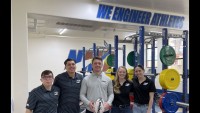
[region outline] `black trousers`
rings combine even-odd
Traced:
[[[90,111],[86,109],[86,113],[94,113]],[[104,113],[109,113],[110,109],[109,111],[103,112]]]

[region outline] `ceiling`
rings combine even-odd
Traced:
[[[49,15],[45,15],[29,13],[28,16],[28,30],[29,36],[36,37],[56,36],[57,37],[68,37],[89,38],[112,38],[115,36],[113,35],[118,35],[119,39],[123,39],[127,36],[132,34],[139,30],[138,26],[125,24],[120,24],[101,22],[85,20],[77,19],[73,18],[61,17]],[[98,0],[96,1],[123,5],[142,8],[154,10],[164,11],[176,13],[185,15],[189,15],[189,0]],[[145,27],[145,31],[161,31],[161,29],[159,28],[149,27]],[[67,25],[67,32],[66,32],[61,35],[59,35],[58,31],[66,27]],[[168,32],[174,32],[179,33],[181,31],[173,30],[172,30]]]

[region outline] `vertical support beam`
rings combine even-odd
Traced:
[[[155,67],[155,38],[153,38],[152,40],[151,51],[152,49],[151,54],[151,62],[152,60],[151,65],[151,73],[154,73]]]
[[[137,51],[138,45],[138,38],[137,36],[134,40],[134,45],[133,43],[134,47],[134,51],[135,53],[134,60],[134,66],[135,68],[138,64],[138,49]]]
[[[163,47],[168,45],[168,32],[167,28],[163,28],[162,31],[162,47]],[[162,70],[163,70],[168,68],[169,67],[163,64],[162,65]],[[163,92],[166,92],[168,90],[164,89],[163,88]]]
[[[114,67],[116,71],[118,68],[118,35],[115,35],[114,45],[115,51],[115,60]]]
[[[109,44],[108,51],[109,54],[111,54],[111,44]]]
[[[139,38],[140,46],[139,50],[140,48],[139,53],[139,57],[140,55],[139,60],[140,58],[139,64],[144,66],[144,26],[140,26],[139,31]]]
[[[187,86],[188,82],[187,84],[188,74],[188,60],[187,62],[188,58],[188,53],[187,55],[188,49],[188,31],[186,30],[184,31],[183,32],[183,37],[184,35],[183,40],[183,76],[182,74],[183,82],[183,87],[182,85],[183,89],[183,101],[184,103],[188,103],[187,94]],[[183,108],[183,113],[187,113],[187,108]]]
[[[99,48],[97,48],[97,52],[96,55],[99,56]]]
[[[163,28],[162,31],[162,47],[169,45],[168,44],[168,32],[167,28]],[[162,63],[162,68],[163,70],[168,68],[169,67],[165,65],[163,64]]]
[[[151,51],[152,49],[151,54],[151,73],[153,74],[154,72],[154,76],[151,77],[152,80],[155,84],[155,76],[156,78],[155,73],[155,38],[153,38],[152,40]],[[153,113],[155,113],[155,101],[153,101],[152,112]]]
[[[126,45],[123,45],[123,66],[127,67],[126,66]]]
[[[93,57],[97,56],[96,51],[96,43],[93,43]]]
[[[85,71],[86,73],[85,64],[85,55],[86,51],[85,53],[85,47],[83,47],[83,60],[82,58],[83,62],[83,68],[82,69],[83,73],[83,77],[85,77]]]

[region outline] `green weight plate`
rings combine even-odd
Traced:
[[[173,64],[174,64],[176,58],[176,54],[174,49],[172,48],[174,47],[169,46],[165,46],[161,48],[160,53],[160,59],[162,63],[168,66],[172,65]]]
[[[130,66],[134,66],[134,59],[135,53],[136,52],[132,51],[128,54],[127,59],[127,61]]]
[[[106,64],[111,67],[114,67],[114,54],[111,54],[107,56],[106,60]]]

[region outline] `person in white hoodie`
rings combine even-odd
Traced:
[[[114,100],[113,87],[112,80],[102,71],[103,63],[103,62],[101,57],[94,57],[92,60],[92,73],[89,75],[88,75],[85,77],[84,78],[81,85],[80,96],[81,101],[82,101],[87,105],[86,112],[87,113],[91,113],[95,112],[95,102],[99,99],[103,99],[103,111],[99,111],[105,113],[109,113],[112,104],[113,98]]]

